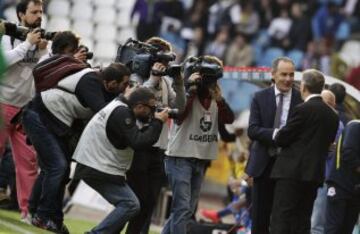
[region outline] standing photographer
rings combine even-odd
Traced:
[[[35,93],[32,73],[32,69],[38,61],[40,57],[47,53],[47,41],[41,38],[41,32],[34,30],[28,33],[25,41],[21,41],[6,35],[3,36],[1,41],[4,51],[4,56],[8,67],[0,86],[0,103],[3,113],[4,127],[0,132],[0,155],[4,152],[6,139],[10,138],[16,170],[16,180],[18,201],[21,212],[21,220],[28,221],[27,217],[28,211],[28,200],[34,183],[37,176],[37,166],[36,157],[34,149],[25,143],[25,136],[17,125],[11,124],[10,121],[20,110],[25,104],[29,102]],[[20,25],[33,29],[40,27],[43,13],[42,4],[42,0],[21,0],[16,7],[16,11]]]
[[[217,157],[218,149],[218,124],[231,124],[234,119],[234,114],[222,96],[220,88],[217,83],[217,79],[222,76],[223,63],[217,58],[212,56],[204,56],[197,59],[190,58],[185,64],[184,71],[185,78],[190,75],[187,81],[188,87],[188,97],[185,110],[177,119],[172,127],[171,136],[166,153],[165,164],[165,170],[173,193],[173,197],[170,216],[166,223],[162,233],[165,234],[185,234],[187,231],[187,226],[194,212],[198,201],[201,185],[205,174],[205,170],[209,163]]]
[[[152,214],[160,192],[161,187],[166,179],[163,166],[164,152],[168,143],[168,133],[169,129],[168,124],[163,124],[162,130],[158,141],[151,147],[135,150],[134,155],[134,160],[127,175],[129,185],[133,190],[140,202],[141,209],[138,215],[131,219],[127,227],[127,234],[148,233]],[[166,71],[169,66],[168,61],[160,61],[153,64],[149,79],[142,85],[149,88],[155,93],[156,101],[156,105],[163,108],[168,107],[177,109],[183,111],[185,104],[185,91],[183,79],[180,73],[167,74]],[[166,41],[157,37],[153,37],[146,41],[146,43],[158,48],[161,53],[172,53],[171,45]]]

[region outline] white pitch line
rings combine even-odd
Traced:
[[[6,227],[18,232],[22,233],[23,234],[35,234],[35,233],[19,227],[15,225],[10,223],[3,220],[0,220],[0,225],[2,225],[6,226]],[[1,234],[1,230],[0,232]]]

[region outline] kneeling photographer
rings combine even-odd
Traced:
[[[171,210],[171,214],[164,227],[162,233],[183,234],[187,233],[187,227],[196,208],[202,183],[206,169],[211,160],[216,159],[218,152],[218,124],[231,124],[234,119],[234,114],[222,96],[217,80],[222,77],[223,67],[222,63],[217,57],[211,56],[203,56],[198,58],[194,57],[188,58],[184,63],[184,76],[188,93],[185,110],[178,117],[170,130],[172,134],[170,138],[166,153],[165,162],[165,170],[173,195]]]
[[[131,219],[128,224],[126,233],[130,234],[141,233],[148,233],[152,215],[155,206],[162,186],[166,183],[166,178],[163,165],[164,153],[168,143],[168,124],[164,124],[159,139],[153,146],[139,149],[134,151],[134,160],[127,174],[128,183],[138,198],[140,202],[141,209],[138,215]],[[171,46],[167,41],[157,37],[152,37],[144,43],[152,46],[157,49],[159,57],[164,57],[164,59],[157,59],[152,66],[149,77],[142,85],[151,89],[155,94],[156,100],[156,104],[159,109],[168,107],[181,111],[185,108],[185,91],[183,79],[180,73],[180,66],[177,71],[171,71],[169,63],[169,59],[167,55],[173,55],[173,59],[175,59]]]
[[[160,112],[155,112],[156,107],[155,95],[147,88],[136,88],[128,97],[121,96],[117,98],[96,114],[90,121],[86,127],[81,137],[73,157],[78,163],[75,172],[74,179],[82,179],[90,186],[98,192],[110,203],[116,207],[101,223],[92,229],[91,233],[120,233],[126,222],[136,214],[140,209],[140,205],[136,196],[128,186],[125,180],[125,174],[132,162],[133,156],[133,151],[149,147],[155,143],[159,138],[163,123],[168,120],[167,109]],[[140,129],[137,125],[139,122],[148,123],[147,129]]]
[[[63,218],[62,205],[65,186],[68,180],[71,155],[71,151],[69,147],[69,140],[73,134],[74,124],[78,119],[83,120],[88,119],[126,89],[128,82],[130,73],[126,66],[119,63],[114,63],[100,71],[89,68],[85,68],[60,80],[53,88],[45,89],[37,94],[31,102],[24,108],[22,120],[26,134],[36,150],[41,171],[34,186],[29,206],[29,210],[33,215],[32,224],[41,228],[61,233],[68,233],[63,223]],[[75,53],[78,48],[78,39],[72,32],[60,32],[55,36],[52,46],[52,50],[54,54],[64,54],[64,56],[69,56]],[[44,66],[47,60],[38,65]]]

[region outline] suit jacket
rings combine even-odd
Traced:
[[[271,175],[272,178],[283,178],[322,183],[324,179],[324,175],[326,159],[329,150],[330,144],[334,142],[336,136],[339,120],[337,113],[333,109],[323,102],[321,97],[313,97],[306,102],[295,107],[293,112],[289,118],[286,125],[279,131],[275,138],[275,143],[283,149],[277,157]]]
[[[334,183],[338,186],[342,188],[346,191],[351,194],[360,194],[360,173],[355,170],[360,166],[360,123],[359,119],[354,121],[350,121],[345,128],[342,133],[342,140],[337,142],[337,148],[340,148],[339,154],[335,155],[334,158],[327,182]],[[337,155],[340,160],[337,166]]]
[[[270,160],[270,157],[268,151],[269,147],[274,147],[274,142],[272,138],[273,133],[274,129],[273,126],[275,117],[276,109],[276,104],[275,91],[274,87],[270,87],[255,93],[255,94],[251,104],[250,115],[249,120],[248,135],[252,142],[250,149],[250,154],[249,158],[248,163],[245,170],[247,174],[253,177],[258,177],[262,175],[264,171]],[[290,115],[296,105],[302,102],[301,96],[298,90],[292,89],[292,93],[289,112],[288,117]]]

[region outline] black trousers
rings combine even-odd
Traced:
[[[301,181],[290,179],[280,179],[276,181],[273,206],[270,229],[270,234],[310,234],[311,222],[311,217],[314,200],[315,200],[319,183]]]
[[[252,227],[251,234],[269,234],[270,218],[273,202],[273,197],[275,185],[275,181],[269,177],[275,160],[276,159],[272,159],[269,163],[260,177],[254,178],[253,187],[251,192],[251,196],[252,204],[251,209]]]
[[[166,178],[164,170],[164,151],[156,147],[152,147],[152,148],[134,152],[134,157],[131,168],[127,173],[127,182],[140,201],[140,212],[128,222],[126,234],[144,234],[148,233],[151,221],[151,217],[162,187],[166,182]]]
[[[352,233],[360,211],[360,195],[350,193],[344,190],[340,187],[333,184],[329,184],[326,209],[326,217],[325,234],[350,234]]]

